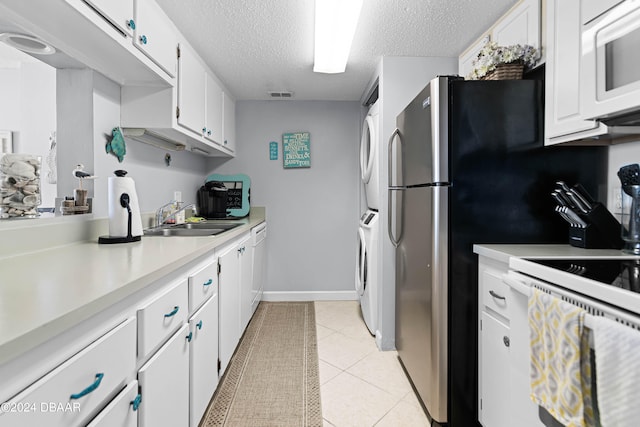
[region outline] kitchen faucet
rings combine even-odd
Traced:
[[[175,216],[181,212],[185,211],[187,209],[191,208],[194,213],[196,212],[196,205],[193,203],[187,204],[181,208],[170,214],[166,217],[164,217],[164,210],[168,207],[178,203],[174,200],[167,203],[160,207],[156,212],[156,226],[160,226],[166,222],[171,219],[175,219]]]

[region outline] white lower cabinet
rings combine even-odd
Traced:
[[[189,367],[190,389],[190,427],[197,427],[218,385],[218,295],[215,291],[213,296],[192,316],[189,322],[190,346],[190,363]]]
[[[139,409],[139,427],[176,426],[187,426],[189,422],[189,344],[188,340],[189,328],[185,323],[151,358],[138,372],[138,380],[142,397]]]
[[[135,371],[135,343],[136,329],[135,321],[131,318],[122,323],[56,368],[48,374],[3,405],[0,415],[0,426],[29,427],[33,426],[64,427],[83,425],[97,413],[125,384],[129,375]]]
[[[221,249],[218,260],[220,266],[219,281],[219,305],[220,309],[219,320],[219,347],[220,369],[219,376],[223,375],[237,345],[240,335],[240,263],[241,249],[239,244],[233,243]]]
[[[138,382],[135,380],[129,383],[109,404],[103,411],[86,426],[89,427],[136,427],[138,424],[138,410],[141,400],[141,396],[138,392]]]
[[[478,284],[479,316],[478,383],[479,411],[478,418],[483,427],[540,427],[544,425],[538,418],[538,407],[530,400],[529,371],[530,357],[527,304],[528,296],[520,289],[513,288],[501,279],[508,270],[508,264],[481,256],[479,260]]]
[[[480,421],[484,427],[512,427],[513,420],[507,416],[510,410],[510,362],[509,347],[510,343],[509,328],[496,318],[484,312],[481,315],[481,322],[482,345],[481,349],[482,369],[481,396]]]
[[[97,321],[95,328],[100,328],[103,333],[82,335],[89,326],[77,325],[78,342],[71,342],[79,351],[70,357],[61,358],[62,363],[39,368],[43,376],[31,384],[21,384],[12,391],[2,390],[4,395],[13,396],[0,407],[0,427],[61,426],[119,427],[198,426],[251,315],[253,269],[252,245],[248,231],[220,249],[215,249],[195,263],[171,274],[165,283],[156,281],[154,290],[147,289],[139,296],[130,296],[120,311],[108,320]],[[55,338],[61,346],[69,345],[69,338]],[[39,359],[47,360],[41,349],[36,349]]]

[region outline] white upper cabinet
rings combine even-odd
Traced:
[[[125,34],[129,36],[133,36],[133,29],[135,28],[133,0],[83,0],[95,9],[116,27]]]
[[[459,68],[458,72],[460,76],[466,77],[472,70],[472,63],[486,43],[492,41],[504,46],[519,44],[523,45],[527,44],[539,49],[541,45],[541,11],[540,0],[521,0],[503,16],[476,41],[463,52],[459,57]],[[545,54],[543,49],[540,63],[544,62],[544,58]]]
[[[223,140],[223,91],[214,76],[203,64],[195,51],[187,43],[180,43],[178,82],[178,124],[201,135],[208,141],[221,145]]]
[[[591,137],[596,137],[606,132],[606,127],[592,120],[583,120],[581,112],[580,97],[581,72],[580,68],[581,46],[581,0],[547,0],[546,11],[546,39],[545,114],[545,145],[551,145],[564,142]]]
[[[173,78],[176,74],[177,62],[178,33],[172,22],[162,10],[158,4],[152,0],[135,0],[135,19],[134,44]]]
[[[230,150],[231,152],[235,152],[236,140],[235,106],[235,101],[225,92],[223,92],[224,125],[223,126],[223,146]]]
[[[188,44],[181,43],[180,48],[178,82],[178,103],[179,113],[177,118],[178,124],[197,133],[204,133],[205,115],[205,76],[206,72],[197,55]]]
[[[234,131],[231,137],[235,141],[235,105],[223,107],[223,88],[213,73],[193,48],[186,41],[182,40],[176,46],[177,70],[176,87],[165,88],[154,86],[124,86],[121,90],[121,125],[127,133],[127,128],[144,128],[164,139],[179,143],[195,153],[211,156],[233,156],[234,143],[224,145],[225,129]]]
[[[527,44],[539,48],[540,46],[540,4],[539,0],[524,0],[506,14],[493,28],[492,32],[493,40],[500,45],[512,45],[519,44],[523,45]]]
[[[219,144],[223,144],[223,90],[211,74],[212,73],[206,73],[206,100],[205,111],[206,117],[204,131],[204,137],[213,142]]]

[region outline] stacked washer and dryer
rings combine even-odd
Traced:
[[[378,294],[378,277],[377,277],[379,227],[379,180],[378,161],[379,139],[379,124],[378,102],[371,106],[363,123],[360,151],[360,163],[361,177],[364,184],[367,208],[360,218],[358,234],[359,240],[356,268],[355,287],[360,302],[363,318],[370,333],[376,335],[378,316],[377,298]]]

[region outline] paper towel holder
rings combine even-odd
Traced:
[[[122,207],[127,209],[127,214],[128,218],[127,225],[127,236],[123,237],[100,236],[97,243],[105,244],[126,243],[140,241],[142,236],[132,236],[132,211],[130,205],[130,197],[127,193],[123,193],[120,197],[120,204]]]

